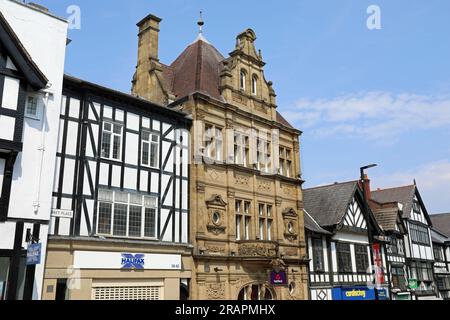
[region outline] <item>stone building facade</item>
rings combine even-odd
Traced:
[[[277,111],[276,95],[271,82],[264,78],[264,62],[260,51],[255,48],[256,36],[254,30],[248,29],[237,36],[235,48],[226,58],[204,38],[201,29],[197,39],[184,50],[171,65],[160,63],[158,56],[158,38],[160,18],[150,15],[138,23],[139,33],[138,62],[132,89],[133,94],[163,106],[168,105],[173,108],[189,113],[193,119],[190,142],[190,240],[194,247],[193,261],[195,268],[189,285],[190,299],[228,299],[232,300],[295,299],[307,299],[307,265],[304,229],[299,138],[302,132],[292,127]],[[281,282],[274,279],[274,275],[281,275]]]

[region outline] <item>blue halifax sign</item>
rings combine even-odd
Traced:
[[[385,289],[377,289],[366,287],[340,287],[332,289],[332,294],[333,300],[376,300],[376,294],[375,290],[377,290],[379,300],[387,300],[388,298],[387,293]]]
[[[144,254],[135,254],[123,253],[122,256],[121,262],[122,268],[120,269],[132,269],[143,270],[145,265],[145,261]]]
[[[29,244],[27,248],[26,265],[39,265],[41,261],[41,247],[42,249],[41,243],[36,243],[34,244]]]

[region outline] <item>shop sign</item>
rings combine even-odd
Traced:
[[[388,300],[388,295],[386,289],[377,289],[378,295],[378,299],[381,300]]]
[[[333,300],[375,300],[375,291],[373,288],[363,287],[351,287],[349,288],[333,288],[332,290],[332,294]]]
[[[29,244],[27,248],[26,265],[39,265],[41,262],[41,247],[42,249],[41,243],[36,243],[34,244]]]
[[[419,287],[418,282],[418,280],[416,279],[408,279],[408,287],[413,290],[417,289]]]
[[[159,254],[127,252],[126,253],[118,252],[86,251],[74,251],[74,268],[81,269],[96,269],[119,270],[181,270],[182,264],[181,254]]]
[[[281,271],[277,272],[276,271],[272,271],[270,277],[270,281],[271,285],[278,286],[286,286],[287,284],[287,275],[285,271]]]
[[[145,261],[144,254],[135,254],[135,255],[128,253],[122,253],[121,263],[122,265],[122,269],[138,269],[143,270],[145,265]]]

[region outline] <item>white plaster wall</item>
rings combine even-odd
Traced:
[[[48,178],[53,177],[55,164],[57,140],[59,127],[59,115],[64,67],[67,32],[67,23],[17,2],[9,0],[0,0],[0,8],[3,14],[36,64],[49,80],[49,86],[48,91],[52,93],[48,106],[45,119],[39,121],[26,119],[24,124],[23,151],[17,158],[14,170],[9,211],[9,217],[36,219],[48,220],[50,216],[53,179]],[[38,150],[42,144],[40,131],[44,120],[47,128],[45,134],[45,150],[43,162],[42,179],[41,186],[37,184],[41,152]],[[33,204],[38,201],[40,205],[38,213],[33,210]],[[37,195],[40,187],[40,199]]]

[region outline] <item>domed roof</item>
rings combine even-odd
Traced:
[[[200,35],[195,42],[188,46],[169,67],[164,68],[164,76],[166,83],[177,98],[181,98],[195,92],[200,92],[211,96],[216,99],[223,100],[219,90],[220,82],[220,73],[222,69],[222,62],[224,58],[220,52]]]

